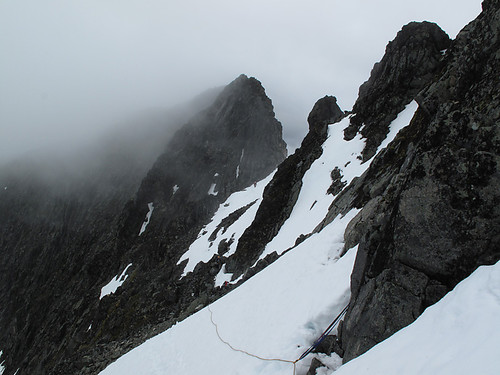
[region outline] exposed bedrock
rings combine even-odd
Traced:
[[[263,198],[253,222],[245,231],[240,239],[235,254],[228,259],[227,270],[233,273],[233,277],[236,278],[243,273],[256,262],[267,244],[274,238],[283,224],[289,217],[298,198],[302,184],[302,178],[315,160],[320,157],[323,151],[322,146],[328,135],[328,125],[339,121],[343,118],[344,114],[337,104],[335,96],[327,96],[317,101],[308,117],[309,130],[300,147],[279,166],[272,180],[266,187],[263,194]]]
[[[451,41],[445,32],[440,29],[436,24],[428,22],[411,22],[400,30],[395,39],[387,45],[385,54],[381,61],[375,64],[371,72],[370,79],[360,86],[358,98],[353,108],[353,116],[350,120],[350,125],[345,129],[344,134],[346,140],[353,139],[359,132],[366,141],[366,145],[362,153],[363,161],[366,161],[375,155],[378,147],[385,138],[389,131],[389,125],[404,108],[409,103],[416,97],[417,93],[433,81],[443,65],[443,51],[449,47]]]
[[[364,207],[348,226],[345,236],[347,249],[359,243],[358,253],[351,279],[351,304],[340,331],[340,342],[345,351],[344,362],[351,360],[413,321],[430,305],[436,302],[480,265],[492,264],[500,259],[500,136],[500,80],[497,73],[500,68],[499,50],[500,8],[498,1],[484,1],[482,14],[462,31],[448,49],[446,56],[446,64],[431,85],[418,94],[420,106],[410,125],[401,132],[385,151],[378,155],[367,172],[345,189],[332,207],[333,215],[354,206]]]

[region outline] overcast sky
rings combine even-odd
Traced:
[[[255,0],[249,1],[223,0],[0,0],[0,159],[4,160],[47,145],[69,144],[93,136],[131,114],[149,107],[168,107],[189,99],[206,89],[227,84],[242,73],[259,78],[273,102],[278,119],[283,123],[286,140],[295,145],[307,130],[306,118],[315,101],[325,95],[336,95],[342,109],[350,109],[355,101],[359,85],[367,79],[373,64],[382,57],[387,42],[393,39],[403,25],[413,20],[426,20],[436,22],[452,37],[466,24],[477,16],[481,9],[481,0],[425,0],[413,1],[391,0]]]

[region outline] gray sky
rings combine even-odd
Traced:
[[[364,0],[255,0],[249,1],[225,0],[44,0],[0,0],[0,159],[4,160],[47,145],[58,147],[63,144],[72,145],[99,133],[135,112],[148,107],[169,107],[189,99],[207,88],[225,85],[242,73],[259,78],[273,102],[278,119],[283,123],[286,140],[295,147],[307,129],[306,118],[315,101],[325,95],[336,95],[342,109],[350,109],[355,101],[359,85],[367,79],[373,64],[382,58],[387,42],[408,22],[426,20],[436,22],[452,37],[467,23],[476,17],[481,9],[480,0],[421,0],[417,1],[385,0],[374,1]]]

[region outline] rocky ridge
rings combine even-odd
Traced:
[[[340,352],[346,362],[359,355],[416,319],[426,307],[436,302],[480,265],[494,263],[500,259],[499,236],[499,150],[500,141],[498,87],[498,39],[500,7],[498,1],[484,1],[483,13],[460,33],[447,50],[441,70],[435,79],[415,96],[420,106],[409,126],[399,133],[396,139],[375,158],[367,172],[343,191],[331,207],[330,218],[352,207],[364,207],[345,232],[346,250],[359,243],[357,259],[351,278],[351,298],[350,307],[339,333]]]
[[[107,256],[123,269],[126,264],[133,263],[127,288],[102,300],[93,322],[98,332],[89,349],[79,355],[87,372],[94,373],[130,348],[191,314],[210,301],[228,292],[230,288],[215,288],[213,278],[222,266],[222,257],[215,257],[209,262],[200,265],[192,272],[181,279],[184,263],[176,264],[220,204],[232,193],[250,185],[268,175],[286,157],[286,146],[281,137],[281,125],[275,118],[271,102],[260,83],[255,79],[242,75],[226,87],[211,106],[197,115],[176,133],[143,181],[134,199],[127,203],[119,220],[115,244]],[[154,208],[153,215],[145,231],[138,236],[151,202]],[[57,368],[63,373],[78,360],[70,358]],[[143,294],[153,297],[144,300]]]
[[[394,40],[387,45],[385,54],[381,61],[375,65],[370,75],[370,79],[360,86],[358,97],[352,111],[353,115],[350,119],[350,125],[345,129],[344,134],[346,140],[351,140],[359,132],[366,140],[366,145],[362,155],[363,161],[371,159],[375,154],[378,147],[386,137],[389,130],[389,125],[404,108],[409,103],[414,99],[417,94],[433,80],[436,73],[441,69],[443,62],[443,53],[449,46],[451,41],[446,33],[434,23],[425,22],[412,22],[403,27]]]
[[[482,14],[452,41],[434,23],[409,23],[388,46],[384,57],[361,88],[344,136],[348,141],[360,133],[366,142],[361,158],[371,165],[365,173],[344,187],[340,166],[331,165],[332,186],[325,192],[336,196],[325,218],[314,230],[318,233],[339,216],[354,208],[361,209],[345,231],[345,253],[358,244],[358,252],[351,280],[351,305],[336,337],[329,337],[321,350],[340,353],[346,363],[410,323],[480,265],[493,263],[499,260],[499,126],[498,33],[500,29],[500,1],[485,0]],[[318,100],[308,119],[310,129],[300,148],[280,165],[264,193],[254,219],[239,239],[235,254],[228,256],[228,246],[220,246],[210,261],[198,263],[193,272],[181,277],[184,263],[177,264],[180,257],[201,232],[213,213],[230,194],[268,175],[285,157],[280,128],[262,86],[254,79],[241,76],[226,88],[217,101],[178,132],[169,147],[145,177],[135,197],[126,204],[107,237],[97,237],[91,244],[76,242],[71,250],[92,249],[85,259],[72,262],[76,279],[85,278],[87,292],[80,285],[73,298],[56,294],[68,292],[59,284],[52,298],[35,300],[54,305],[40,337],[34,333],[41,319],[16,310],[13,304],[0,312],[20,319],[13,322],[0,321],[6,328],[6,375],[12,374],[19,365],[31,373],[94,374],[121,354],[228,292],[233,286],[215,288],[213,279],[225,262],[234,279],[242,274],[247,277],[278,257],[276,253],[250,269],[291,213],[301,189],[304,174],[321,155],[329,125],[345,117],[332,96]],[[383,150],[373,157],[398,113],[413,99],[420,105],[409,125]],[[108,281],[110,272],[118,275],[131,262],[126,287],[98,301],[97,291]],[[216,237],[255,205],[250,203],[235,210],[220,222],[210,237]],[[50,324],[57,324],[56,317],[62,322],[58,337],[45,336]],[[36,263],[28,243],[14,248]],[[61,221],[62,227],[80,209],[63,207],[66,214]],[[15,243],[13,226],[6,228],[5,246]],[[140,230],[152,204],[154,209],[144,232]],[[41,344],[49,342],[56,346],[42,353]],[[70,304],[70,309],[52,301],[56,298]],[[31,347],[31,361],[20,348]],[[22,295],[26,286],[20,285],[12,290]],[[57,226],[51,240],[61,235]],[[11,272],[9,282],[16,282]],[[32,282],[25,274],[21,279]],[[44,236],[36,237],[43,244]]]

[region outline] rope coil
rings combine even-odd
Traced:
[[[295,360],[290,360],[278,358],[266,358],[253,354],[241,349],[233,347],[231,344],[222,338],[219,332],[218,326],[215,322],[213,318],[213,311],[211,310],[210,303],[207,307],[210,313],[210,317],[211,323],[214,325],[218,339],[232,350],[263,361],[270,361],[288,363],[293,364],[293,375],[295,375],[296,371],[296,363],[302,360],[316,348],[326,337],[340,321],[347,311],[349,304],[344,308],[334,320],[319,337],[299,358]]]

